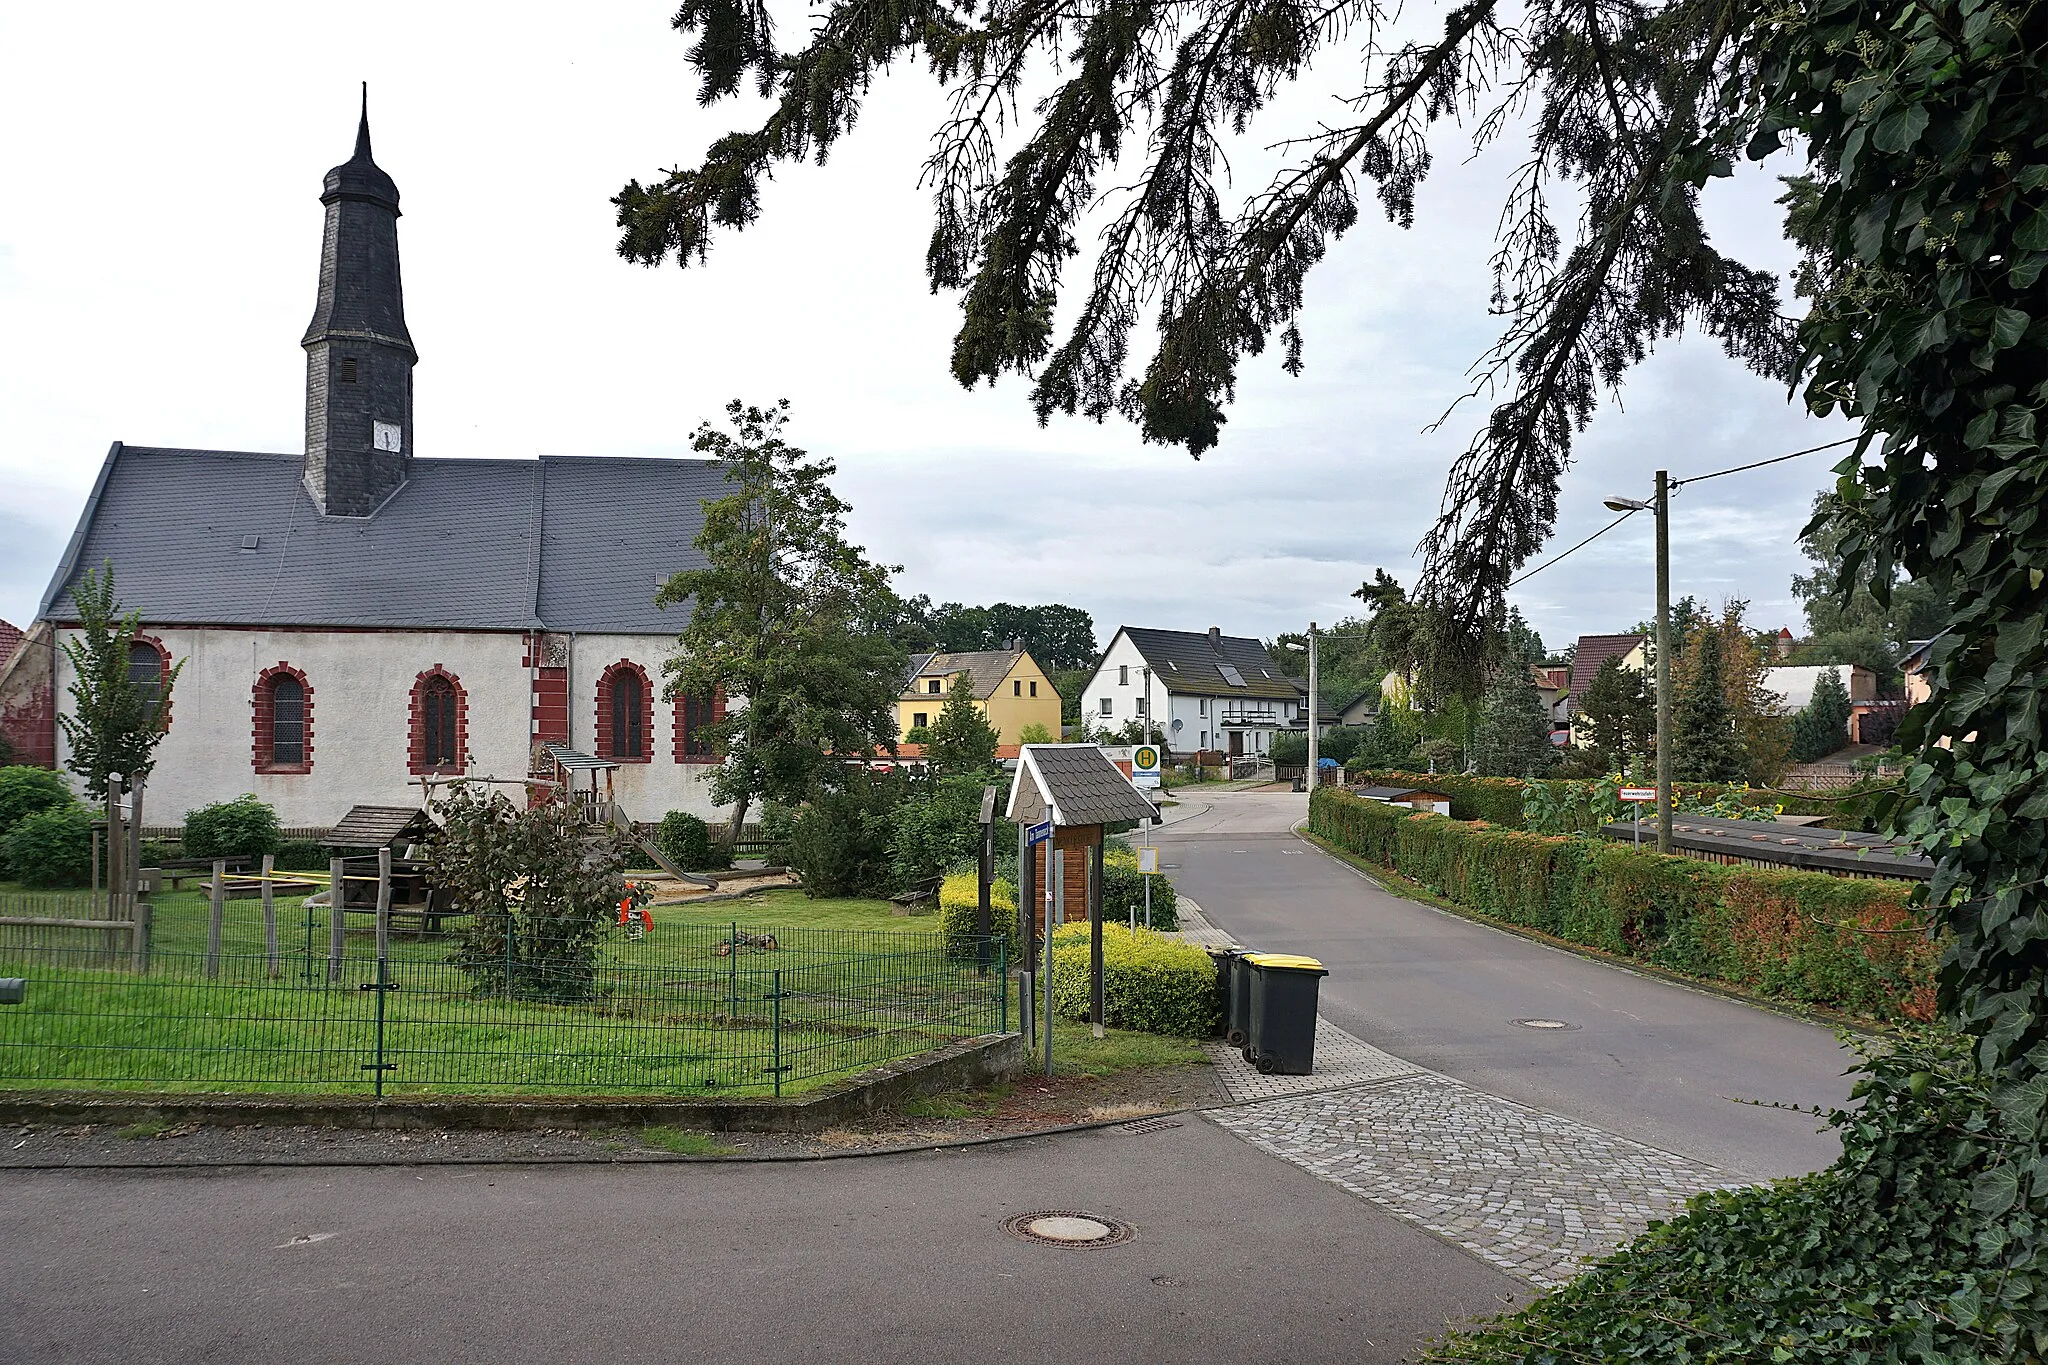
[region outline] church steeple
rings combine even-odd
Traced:
[[[326,174],[322,199],[326,212],[316,311],[302,342],[308,357],[305,480],[309,492],[324,515],[369,517],[408,477],[412,455],[412,368],[418,359],[404,320],[396,225],[400,211],[397,185],[372,159],[365,85],[354,156]]]

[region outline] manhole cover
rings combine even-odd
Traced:
[[[1542,1018],[1521,1018],[1510,1021],[1519,1026],[1532,1029],[1557,1031],[1566,1030],[1575,1030],[1577,1026],[1565,1021]]]
[[[1023,1240],[1048,1245],[1086,1248],[1117,1245],[1129,1241],[1134,1231],[1129,1225],[1102,1215],[1073,1211],[1045,1211],[1017,1215],[1003,1221],[1004,1229]]]

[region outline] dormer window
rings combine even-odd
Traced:
[[[926,690],[928,694],[935,695],[942,693],[942,680],[937,678],[928,679]]]

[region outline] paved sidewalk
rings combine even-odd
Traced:
[[[1212,1120],[1260,1148],[1452,1241],[1492,1264],[1545,1289],[1562,1285],[1588,1264],[1642,1232],[1652,1220],[1672,1217],[1695,1193],[1741,1184],[1711,1165],[1671,1154],[1584,1123],[1483,1092],[1373,1047],[1318,1017],[1314,1074],[1303,1076],[1262,1075],[1226,1043],[1204,1044],[1225,1088],[1242,1107],[1211,1112]],[[1179,899],[1180,936],[1209,947],[1233,941],[1209,922],[1198,904],[1184,896]]]

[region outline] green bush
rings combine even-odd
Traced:
[[[948,776],[896,805],[890,813],[889,857],[892,888],[900,891],[928,885],[931,880],[977,860],[980,836],[979,811],[984,782],[979,776]]]
[[[1759,1361],[1908,1363],[2040,1361],[2048,1343],[2048,1284],[2037,1248],[2040,1210],[2014,1204],[2015,1168],[2029,1140],[2014,1104],[1968,1063],[1963,1045],[1949,1038],[1911,1036],[1865,1054],[1855,1086],[1856,1108],[1827,1115],[1844,1151],[1834,1165],[1820,1173],[1696,1197],[1683,1215],[1650,1230],[1565,1286],[1510,1315],[1456,1333],[1428,1349],[1423,1358],[1441,1365],[1517,1365],[1531,1361]]]
[[[1133,912],[1140,927],[1145,924],[1145,876],[1138,872],[1136,852],[1117,844],[1110,844],[1105,851],[1102,888],[1104,920],[1129,924]],[[1163,875],[1155,874],[1151,878],[1151,927],[1156,930],[1170,932],[1178,929],[1177,895],[1170,880]]]
[[[801,879],[808,897],[884,896],[891,893],[890,843],[894,830],[891,814],[901,799],[902,783],[893,777],[853,773],[843,787],[821,791],[788,820],[787,844],[789,864]]]
[[[722,870],[730,866],[723,844],[713,839],[708,823],[694,814],[681,811],[670,811],[665,814],[656,831],[655,842],[661,853],[682,870],[692,872]]]
[[[176,840],[152,838],[142,840],[139,854],[142,866],[159,868],[166,862],[181,857],[181,846]]]
[[[87,885],[91,875],[92,819],[88,811],[74,800],[64,805],[46,808],[17,820],[0,843],[0,856],[10,877],[29,887],[58,888]]]
[[[186,813],[182,840],[185,856],[193,858],[256,857],[277,851],[281,841],[280,827],[275,810],[252,794],[246,794],[232,800],[211,805]]]
[[[281,841],[277,846],[273,867],[281,871],[327,871],[329,864],[331,850],[316,841],[297,839]]]
[[[949,954],[958,959],[973,956],[978,909],[979,883],[977,872],[953,872],[945,876],[939,892],[939,910],[940,926]],[[1014,966],[1019,959],[1017,899],[1017,889],[1013,882],[998,878],[991,883],[991,934],[1006,943],[1007,961]]]
[[[20,820],[40,812],[73,804],[75,799],[66,780],[55,771],[33,766],[17,765],[0,768],[0,837],[4,837]]]
[[[1690,858],[1665,856],[1606,839],[1547,836],[1415,812],[1324,788],[1310,799],[1310,832],[1371,863],[1388,868],[1474,911],[1569,941],[1705,979],[1727,982],[1767,995],[1884,1019],[1931,1020],[1936,949],[1923,933],[1926,913],[1913,906],[1908,882],[1833,877],[1823,873],[1726,867]]]
[[[1103,924],[1105,1026],[1197,1039],[1214,1037],[1221,1029],[1222,1015],[1215,963],[1203,949],[1160,933],[1132,932],[1124,924]],[[1069,1020],[1084,1019],[1090,1004],[1090,928],[1084,924],[1059,925],[1053,933],[1053,1012]]]

